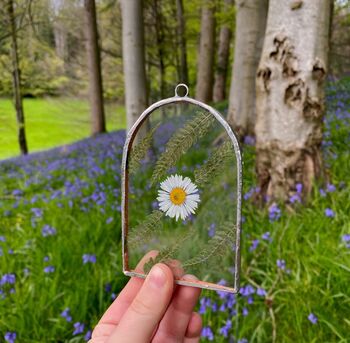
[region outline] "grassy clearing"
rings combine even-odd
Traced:
[[[90,132],[90,115],[88,102],[84,100],[65,98],[42,98],[38,99],[24,99],[24,107],[26,122],[26,128],[28,144],[30,152],[52,148],[56,146],[67,144],[89,136]],[[18,155],[19,151],[17,139],[17,127],[15,111],[11,99],[0,99],[0,159],[11,157]],[[116,130],[125,128],[125,112],[123,107],[115,104],[106,104],[106,111],[107,127],[108,131]]]
[[[120,132],[81,142],[63,151],[59,149],[0,165],[0,210],[1,214],[0,233],[0,280],[6,280],[0,287],[0,341],[7,332],[16,332],[18,342],[81,342],[127,280],[121,275],[120,232],[120,163],[124,134]],[[198,309],[203,316],[204,325],[203,342],[349,342],[350,319],[349,314],[350,245],[345,235],[350,233],[349,219],[350,207],[350,176],[349,139],[350,117],[348,111],[350,103],[348,88],[341,84],[329,89],[324,150],[330,184],[316,187],[312,199],[307,206],[297,202],[287,208],[279,203],[280,212],[273,217],[267,208],[257,208],[251,200],[255,187],[254,164],[254,147],[244,145],[245,199],[243,209],[242,276],[240,296],[233,296],[204,292]],[[135,188],[135,208],[140,208],[140,216],[154,199],[144,197],[145,191],[140,180],[140,186]],[[85,324],[81,332],[74,332],[74,323]],[[67,307],[69,315],[61,314]]]

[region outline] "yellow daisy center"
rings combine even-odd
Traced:
[[[184,203],[186,196],[186,192],[181,188],[177,188],[179,187],[175,188],[170,192],[170,199],[172,203],[176,205],[180,205]]]

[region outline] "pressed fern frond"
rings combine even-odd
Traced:
[[[205,262],[211,258],[216,258],[220,256],[224,255],[227,250],[227,248],[231,248],[232,244],[236,243],[235,242],[236,232],[236,226],[231,222],[225,222],[216,233],[214,237],[210,239],[208,243],[197,255],[181,264],[183,268],[187,267],[191,267]]]
[[[151,183],[154,184],[164,177],[168,169],[172,167],[189,148],[198,141],[198,139],[206,134],[215,120],[213,116],[208,112],[199,112],[194,119],[188,122],[171,137],[166,146],[166,148],[159,158],[157,162],[151,179]]]
[[[176,259],[175,253],[179,250],[180,250],[186,240],[193,236],[193,233],[190,229],[186,234],[181,236],[174,244],[161,250],[155,258],[151,258],[144,266],[144,270],[147,274],[148,273],[152,267],[154,265],[158,263],[166,263],[170,261],[172,259]]]
[[[154,134],[159,125],[160,124],[158,124],[148,132],[142,140],[134,147],[131,150],[128,164],[129,172],[131,173],[135,173],[139,168],[141,161],[146,155],[151,146]]]
[[[217,148],[210,156],[207,162],[197,170],[194,171],[195,179],[196,184],[202,186],[206,184],[212,180],[219,175],[222,170],[227,162],[234,156],[232,148],[232,141],[225,141],[222,145]]]
[[[128,245],[132,247],[140,247],[140,245],[147,243],[151,236],[153,232],[154,232],[162,227],[161,219],[163,215],[163,211],[156,210],[146,217],[144,221],[139,224],[135,227],[131,229],[128,235]]]

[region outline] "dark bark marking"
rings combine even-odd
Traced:
[[[284,102],[290,106],[294,106],[302,101],[302,98],[303,90],[305,86],[304,82],[300,79],[297,79],[292,83],[288,86],[285,92]]]
[[[313,65],[312,75],[313,79],[317,80],[319,82],[323,82],[325,78],[326,74],[326,69],[323,62],[319,59],[316,59]]]
[[[323,112],[323,106],[320,100],[318,99],[313,101],[309,95],[309,91],[307,88],[306,93],[306,99],[303,106],[303,115],[305,119],[312,120],[317,120],[321,118],[322,118]]]
[[[301,0],[294,0],[296,1],[292,1],[292,3],[290,5],[291,10],[296,10],[301,8],[303,4],[303,1]]]
[[[270,68],[266,67],[266,68],[258,70],[257,75],[258,78],[262,79],[263,84],[266,92],[269,92],[269,84],[271,77],[271,75],[272,73]]]

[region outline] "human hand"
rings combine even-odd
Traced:
[[[192,287],[174,285],[174,273],[166,264],[156,264],[151,270],[146,279],[132,278],[105,313],[93,331],[90,343],[195,343],[199,342],[202,323],[200,314],[192,312],[200,294],[200,289]],[[158,253],[153,251],[144,256],[136,268],[137,272],[143,272],[143,264]],[[194,280],[195,276],[185,275],[182,279]]]

